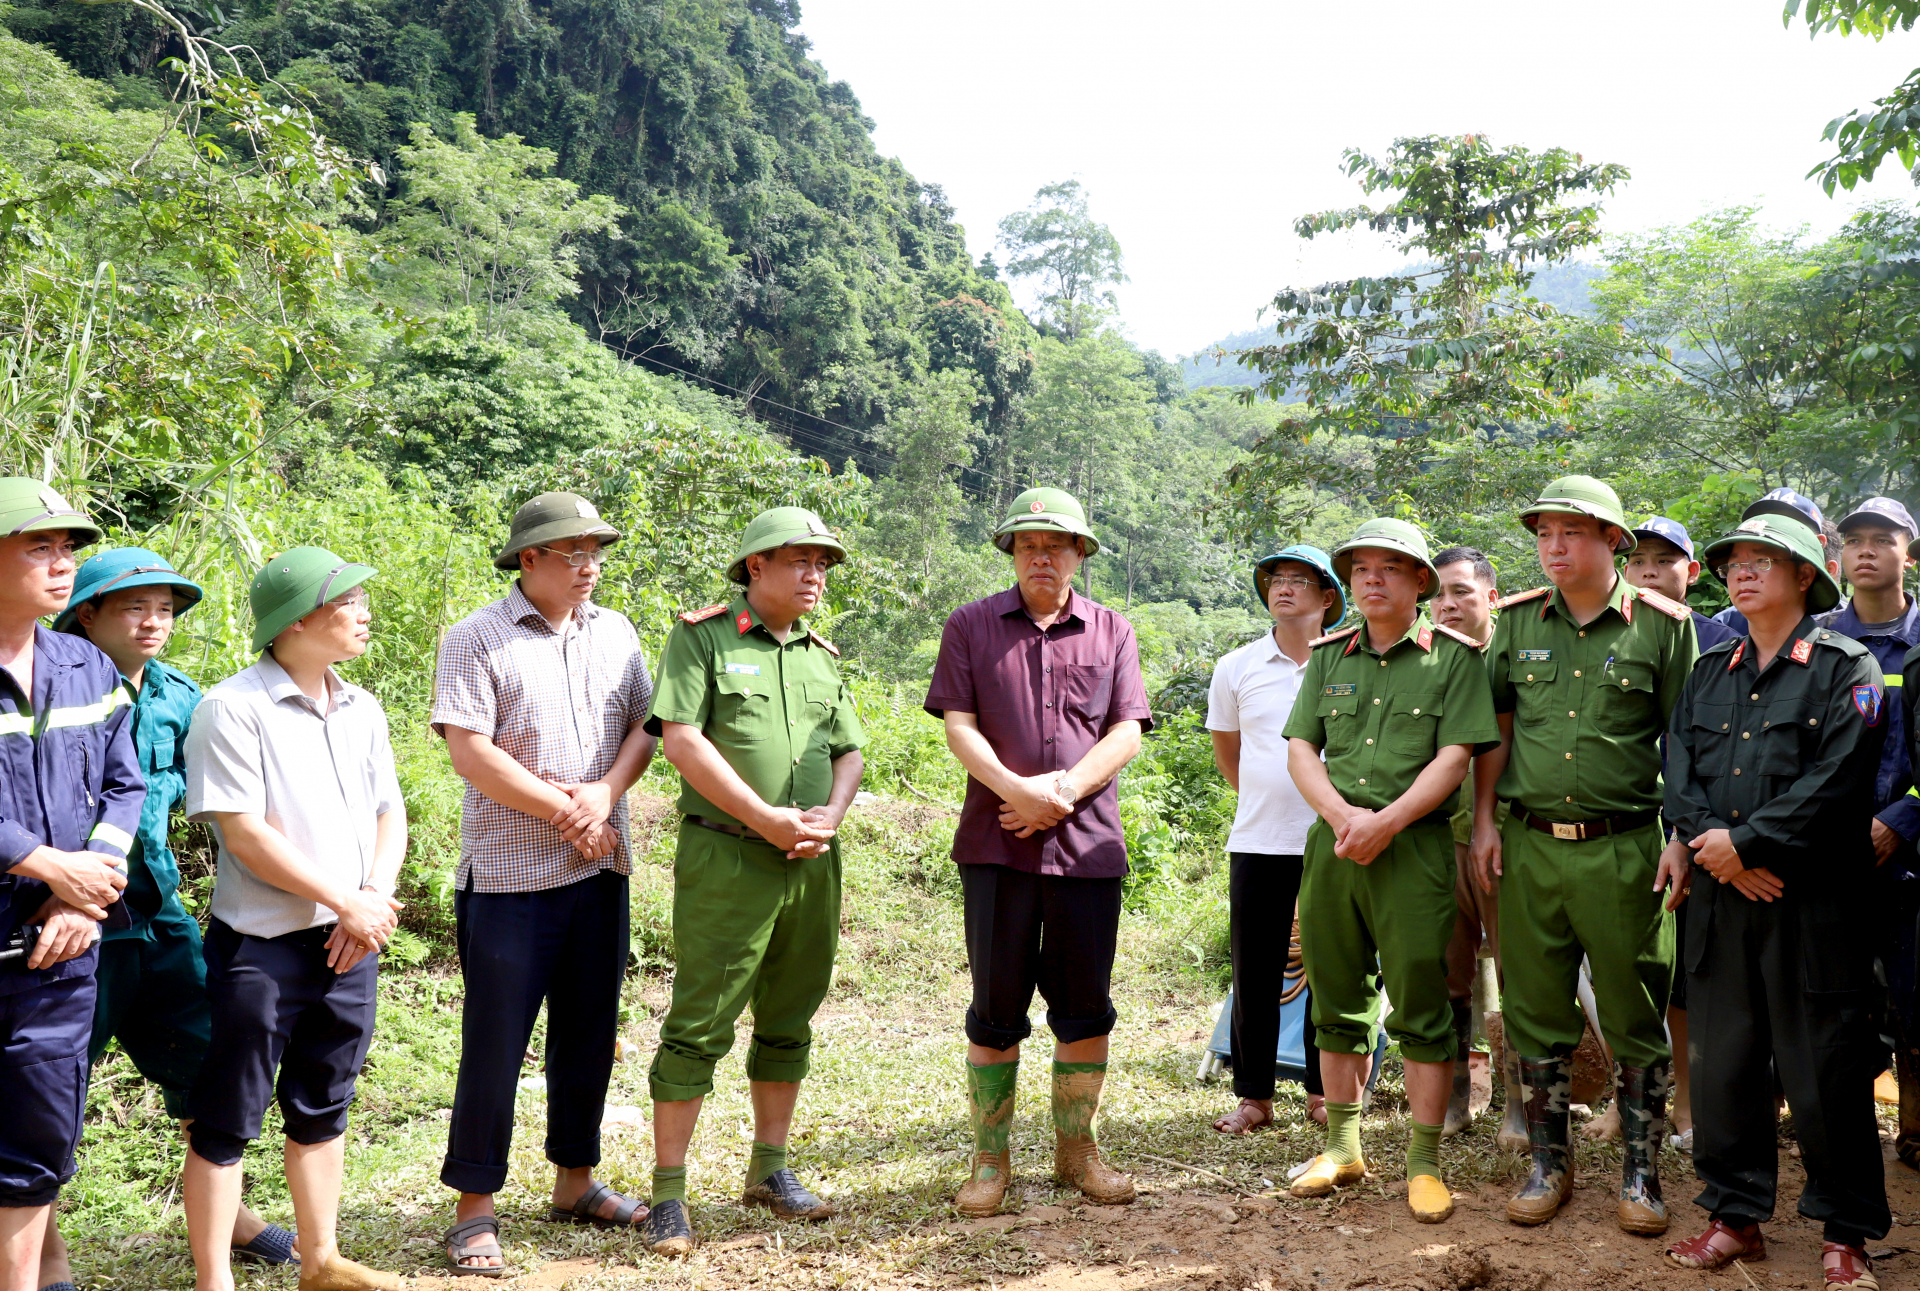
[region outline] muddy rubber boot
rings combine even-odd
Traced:
[[[975,1218],[994,1215],[1001,1209],[1010,1180],[1009,1136],[1017,1086],[1018,1062],[980,1066],[968,1064],[969,1103],[974,1142],[970,1176],[958,1192],[954,1205],[959,1214]]]
[[[1667,1100],[1671,1085],[1671,1064],[1661,1064],[1641,1069],[1616,1065],[1616,1104],[1619,1108],[1623,1149],[1623,1176],[1617,1211],[1618,1226],[1627,1233],[1650,1235],[1664,1233],[1669,1225],[1658,1174],[1658,1157],[1665,1138]]]
[[[1920,1169],[1920,1072],[1914,1055],[1905,1049],[1896,1047],[1894,1055],[1894,1072],[1898,1083],[1899,1099],[1898,1133],[1894,1142],[1898,1159],[1911,1168]]]
[[[1531,1163],[1530,1175],[1506,1207],[1509,1221],[1528,1226],[1548,1222],[1570,1197],[1574,1184],[1574,1164],[1569,1142],[1572,1065],[1570,1058],[1520,1058],[1518,1063],[1526,1100],[1525,1107]]]
[[[1471,1079],[1470,1054],[1473,1028],[1470,999],[1451,1000],[1453,1030],[1457,1043],[1457,1056],[1454,1063],[1452,1088],[1441,1131],[1442,1139],[1450,1138],[1469,1128],[1473,1119],[1470,1107],[1471,1093]]]
[[[1132,1203],[1136,1195],[1132,1179],[1106,1165],[1100,1158],[1093,1131],[1105,1078],[1106,1063],[1064,1063],[1056,1061],[1053,1065],[1052,1112],[1056,1134],[1055,1181],[1077,1188],[1095,1204],[1115,1205]]]
[[[1515,1151],[1529,1151],[1529,1140],[1525,1113],[1526,1095],[1520,1079],[1518,1057],[1510,1046],[1503,1050],[1504,1109],[1502,1123],[1496,1135],[1496,1145],[1501,1149]]]

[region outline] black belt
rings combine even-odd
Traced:
[[[752,841],[767,841],[764,837],[755,832],[740,825],[727,823],[689,813],[685,818],[688,822],[707,829]]]
[[[1659,818],[1659,810],[1655,809],[1573,822],[1554,821],[1527,811],[1514,804],[1511,809],[1512,818],[1535,830],[1563,840],[1583,841],[1633,831],[1655,823]]]

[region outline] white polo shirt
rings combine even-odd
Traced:
[[[253,813],[284,835],[317,872],[344,889],[357,890],[371,879],[378,818],[402,802],[385,714],[374,696],[328,670],[329,704],[324,713],[268,653],[260,661],[209,690],[195,712],[187,740],[185,812],[190,819],[205,820],[214,812]],[[211,914],[241,934],[271,938],[337,921],[331,909],[264,882],[229,852],[219,823],[212,824],[219,846]]]
[[[1308,830],[1316,815],[1296,788],[1288,769],[1288,741],[1281,735],[1298,694],[1305,668],[1281,651],[1270,630],[1248,644],[1224,656],[1215,667],[1209,689],[1207,730],[1240,733],[1239,788],[1235,818],[1228,844],[1228,851],[1272,855],[1302,855]]]

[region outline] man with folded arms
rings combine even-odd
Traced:
[[[372,616],[365,584],[376,571],[317,547],[299,547],[269,560],[249,586],[258,662],[209,690],[195,713],[188,737],[185,807],[189,819],[210,823],[219,846],[205,948],[211,1031],[206,1056],[188,1098],[189,1142],[183,1197],[199,1291],[232,1291],[231,1244],[243,1183],[242,1156],[276,1094],[285,1125],[284,1167],[296,1217],[300,1291],[399,1289],[400,1279],[347,1260],[336,1243],[348,1109],[373,1036],[379,952],[391,938],[400,906],[393,896],[408,836],[385,713],[372,694],[341,679],[332,666],[366,653]]]

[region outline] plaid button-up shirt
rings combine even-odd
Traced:
[[[482,608],[449,630],[440,647],[430,721],[438,735],[450,724],[484,736],[537,777],[567,782],[589,782],[608,773],[629,730],[645,719],[653,687],[634,627],[622,614],[589,603],[576,608],[566,633],[557,633],[516,584],[507,597]],[[529,892],[564,886],[608,868],[624,875],[631,870],[629,826],[624,796],[615,803],[610,819],[619,837],[613,853],[596,861],[584,858],[550,822],[495,803],[468,783],[462,804],[462,855],[456,881],[462,891]]]

